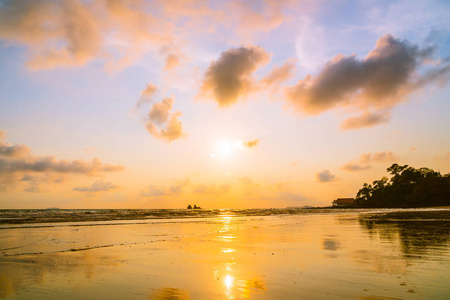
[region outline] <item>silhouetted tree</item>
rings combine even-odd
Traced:
[[[384,177],[380,180],[374,181],[372,185],[364,183],[363,188],[358,191],[356,198],[356,205],[362,207],[410,207],[441,206],[450,205],[450,173],[443,176],[440,173],[428,168],[424,168],[416,169],[407,165],[401,166],[395,163],[386,170],[393,176],[389,179]]]

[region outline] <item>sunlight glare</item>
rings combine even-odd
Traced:
[[[231,289],[233,287],[234,281],[234,277],[230,275],[226,275],[224,281],[224,283],[227,288],[227,289]]]

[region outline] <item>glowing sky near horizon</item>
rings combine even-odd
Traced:
[[[429,167],[444,173],[450,173],[450,74],[450,3],[446,1],[205,1],[76,0],[56,1],[0,0],[0,200],[0,208],[184,208],[189,204],[209,208],[238,208],[330,205],[336,197],[354,197],[364,182],[371,182],[386,175],[386,169],[394,162],[419,167]]]

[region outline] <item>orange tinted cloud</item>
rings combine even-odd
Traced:
[[[374,113],[364,112],[361,116],[351,117],[345,120],[339,125],[342,130],[352,130],[361,128],[366,127],[370,127],[390,122],[391,116],[389,112],[384,111],[382,112],[372,112]]]
[[[397,159],[398,159],[398,157],[394,155],[394,153],[386,151],[382,152],[370,153],[365,153],[360,156],[359,162],[355,163],[348,163],[341,167],[342,170],[354,172],[352,171],[361,171],[370,169],[372,166],[368,163],[375,162],[391,162]]]
[[[286,61],[281,67],[274,66],[271,72],[264,77],[261,81],[261,84],[266,87],[275,86],[276,86],[292,77],[295,66],[295,60],[290,60]]]
[[[237,24],[236,30],[242,34],[249,35],[255,31],[269,31],[278,27],[288,19],[283,12],[283,9],[289,1],[279,0],[262,0],[257,3],[251,1],[247,2],[245,1],[230,1],[227,6],[227,10],[233,12],[232,16],[235,24]]]
[[[374,162],[391,162],[397,159],[399,159],[393,154],[395,153],[391,152],[386,151],[384,152],[370,153],[366,153],[362,154],[360,158],[360,162],[364,163],[376,161]]]
[[[244,47],[235,48],[222,52],[219,58],[211,63],[205,74],[199,95],[202,97],[208,97],[214,100],[222,107],[230,106],[235,103],[241,98],[245,96],[254,89],[254,80],[251,74],[270,60],[270,56],[263,48],[255,46]]]
[[[169,54],[166,58],[165,63],[165,69],[168,70],[172,69],[176,67],[180,64],[180,57],[177,55],[173,54]]]
[[[246,141],[243,142],[243,146],[250,149],[257,146],[259,143],[260,142],[259,139],[254,139],[256,140]]]
[[[0,38],[24,45],[30,50],[31,56],[27,65],[33,69],[47,69],[57,67],[81,66],[100,56],[107,58],[107,67],[111,69],[123,68],[141,56],[146,45],[155,47],[171,42],[171,35],[172,25],[164,21],[164,17],[157,19],[147,12],[145,2],[133,0],[114,1],[106,0],[92,1],[70,0],[63,1],[25,0],[14,0],[12,1],[3,1],[0,7]],[[109,51],[112,46],[116,51]]]
[[[165,98],[160,102],[154,104],[150,110],[148,116],[148,120],[146,124],[146,127],[150,134],[157,138],[163,139],[169,142],[185,137],[187,135],[183,131],[182,126],[182,122],[177,119],[183,114],[179,111],[171,113],[170,111],[172,108],[173,100],[169,98]]]
[[[137,103],[136,104],[136,108],[139,109],[143,103],[150,103],[153,99],[153,97],[157,90],[157,88],[154,84],[150,83],[146,86],[146,87],[141,93],[141,95]]]

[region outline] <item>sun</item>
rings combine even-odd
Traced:
[[[213,152],[209,155],[213,158],[229,158],[234,156],[239,152],[245,150],[246,150],[244,143],[242,139],[234,140],[226,138],[219,138],[221,139],[217,139],[214,148]]]
[[[222,157],[231,157],[234,151],[233,147],[232,142],[226,139],[222,139],[218,141],[216,147],[217,154]]]

